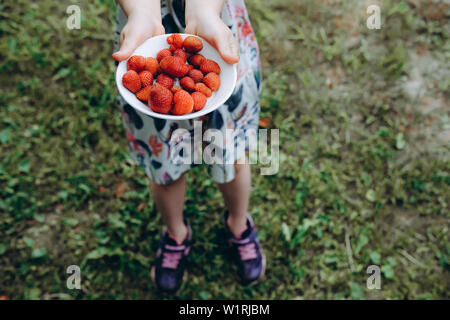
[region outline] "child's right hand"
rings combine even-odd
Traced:
[[[124,27],[120,35],[119,42],[119,51],[115,52],[112,57],[119,62],[128,59],[137,47],[143,43],[147,39],[155,36],[164,34],[165,30],[162,24],[161,17],[160,6],[159,1],[139,0],[121,0],[119,2],[122,8],[128,17],[127,23]]]

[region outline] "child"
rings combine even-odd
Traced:
[[[245,142],[245,131],[257,128],[259,112],[260,66],[257,43],[246,11],[244,0],[118,0],[120,6],[117,17],[119,50],[113,54],[113,58],[118,61],[126,60],[140,44],[148,38],[166,33],[182,33],[195,34],[205,39],[218,50],[225,62],[229,64],[238,64],[238,79],[234,93],[226,103],[205,117],[201,118],[203,128],[213,128],[225,132],[226,128],[234,130],[235,137],[232,142],[237,146]],[[119,101],[132,154],[136,160],[145,170],[151,181],[151,188],[158,210],[162,215],[165,227],[159,242],[156,263],[152,270],[152,276],[157,287],[165,292],[174,293],[181,287],[186,261],[191,242],[191,229],[183,217],[183,210],[186,187],[185,173],[192,165],[178,164],[172,159],[170,151],[175,145],[174,129],[183,128],[193,132],[193,120],[169,121],[150,117],[134,109],[119,96]],[[250,284],[255,282],[264,274],[265,260],[252,219],[247,211],[251,186],[250,168],[248,163],[238,164],[237,156],[230,164],[216,164],[208,166],[208,171],[217,184],[223,196],[228,210],[224,218],[224,225],[238,274],[243,284]]]

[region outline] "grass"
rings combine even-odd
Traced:
[[[367,1],[332,1],[246,0],[261,48],[264,80],[261,116],[271,119],[270,128],[280,128],[280,172],[273,176],[260,176],[258,166],[254,167],[251,207],[268,260],[266,280],[249,289],[238,285],[223,250],[220,221],[224,205],[219,193],[203,168],[195,168],[188,177],[190,187],[187,194],[186,214],[193,228],[195,243],[189,259],[189,277],[179,298],[211,299],[448,299],[450,290],[449,199],[449,39],[448,8],[444,3],[433,1],[382,1],[382,30],[368,30],[365,25]],[[5,0],[0,5],[0,155],[0,294],[13,299],[137,299],[159,299],[151,281],[150,272],[162,223],[155,209],[144,172],[131,161],[121,120],[115,104],[114,64],[110,56],[113,44],[115,4],[111,1],[43,1]],[[74,2],[82,8],[81,30],[69,30],[65,27],[66,7]],[[82,290],[66,289],[66,267],[73,264],[81,266]],[[380,265],[382,273],[381,290],[368,291],[366,268],[373,264]]]

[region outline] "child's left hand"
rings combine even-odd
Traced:
[[[239,60],[239,50],[238,44],[231,31],[220,18],[220,13],[222,8],[223,2],[222,0],[211,0],[207,1],[187,0],[186,7],[186,28],[184,32],[197,35],[203,38],[219,51],[224,61],[230,64],[236,64]]]

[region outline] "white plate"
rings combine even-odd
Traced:
[[[203,43],[203,49],[199,52],[204,56],[217,62],[221,69],[220,77],[221,83],[220,88],[209,97],[205,106],[199,111],[183,115],[162,114],[154,112],[145,104],[136,98],[135,94],[131,92],[122,85],[122,77],[127,71],[127,60],[120,62],[116,70],[116,81],[119,92],[126,102],[139,111],[150,116],[157,118],[173,120],[182,120],[196,118],[209,113],[213,111],[225,103],[232,93],[236,84],[237,74],[236,65],[229,65],[223,60],[217,50],[210,45],[206,40],[200,38]],[[157,53],[161,50],[169,47],[165,39],[171,34],[165,34],[148,39],[140,46],[136,49],[132,55],[140,55],[146,57],[156,57]],[[179,34],[184,38],[191,35],[185,34]]]

